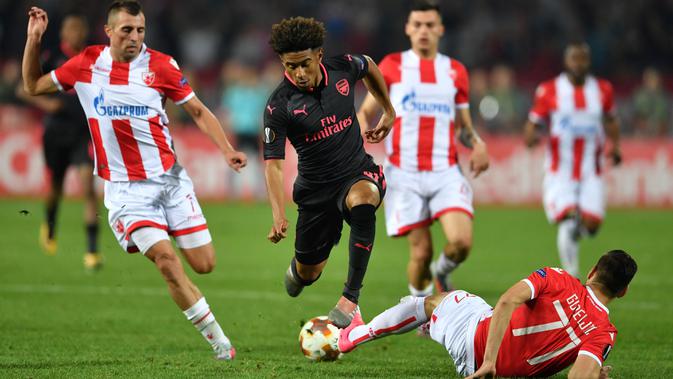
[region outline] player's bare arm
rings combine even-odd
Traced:
[[[537,133],[537,124],[529,120],[527,120],[524,126],[523,131],[523,137],[525,145],[529,148],[536,146],[539,142],[539,137]]]
[[[516,308],[525,302],[531,299],[532,293],[530,287],[521,280],[508,289],[499,299],[494,309],[488,333],[483,362],[480,368],[472,375],[467,378],[480,378],[489,375],[495,376],[496,372],[496,362],[499,349],[513,313]]]
[[[224,155],[228,165],[235,171],[238,172],[247,165],[247,158],[245,154],[234,149],[227,138],[220,123],[211,111],[195,96],[183,104],[183,108],[192,118],[198,127],[212,139]]]
[[[596,361],[596,360],[588,356],[584,355],[579,355],[568,374],[568,379],[597,379],[605,377],[607,378],[607,375],[609,371],[603,372],[600,365]]]
[[[470,158],[470,171],[473,172],[473,177],[476,178],[483,172],[487,170],[489,166],[489,158],[486,144],[477,133],[473,126],[470,113],[468,108],[457,109],[457,126],[459,129],[459,138],[462,144],[468,148],[472,148],[472,152]]]
[[[47,28],[48,22],[48,17],[45,11],[36,7],[31,7],[28,13],[29,18],[27,30],[27,36],[22,63],[23,86],[27,94],[34,96],[43,94],[56,92],[58,88],[51,78],[49,74],[43,74],[41,68],[39,60],[41,40]]]
[[[616,166],[620,164],[622,160],[622,156],[620,148],[620,129],[618,120],[616,116],[612,114],[606,114],[604,117],[604,126],[607,136],[610,140],[612,145],[611,149],[608,153],[608,155],[611,159],[614,165]]]
[[[375,128],[365,131],[365,136],[368,143],[376,143],[380,142],[387,136],[391,129],[396,116],[395,110],[390,100],[384,78],[378,67],[370,57],[366,56],[368,64],[368,69],[367,73],[363,79],[365,85],[370,93],[383,110],[383,114]]]
[[[363,134],[370,129],[370,121],[380,112],[380,107],[371,93],[368,93],[362,103],[357,113],[358,122],[359,122],[361,130],[361,134]]]
[[[283,164],[284,160],[280,159],[270,159],[265,161],[265,176],[270,204],[271,204],[273,219],[273,225],[267,237],[272,243],[276,243],[287,237],[288,221],[285,214],[283,178]]]

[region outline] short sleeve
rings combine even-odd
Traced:
[[[522,280],[525,283],[530,287],[531,291],[531,300],[537,298],[546,288],[548,284],[549,279],[549,275],[552,274],[549,268],[540,268],[532,273],[526,278]]]
[[[552,106],[551,103],[553,96],[552,90],[548,83],[543,83],[537,87],[534,98],[532,107],[529,113],[529,120],[536,124],[545,124],[549,118]]]
[[[460,109],[469,107],[469,78],[467,70],[464,65],[456,60],[451,59],[451,75],[454,81],[455,86],[457,91],[455,96],[455,100],[456,108]]]
[[[578,354],[588,356],[596,361],[601,367],[613,349],[616,335],[616,332],[610,332],[608,333],[601,333],[590,339],[581,345]]]
[[[599,80],[599,85],[601,96],[601,101],[602,109],[604,114],[613,114],[616,110],[614,99],[614,91],[612,85],[608,81],[604,80]]]
[[[160,82],[161,89],[166,96],[178,105],[182,104],[194,97],[194,93],[186,78],[183,74],[174,58],[167,56],[167,60],[165,61],[161,70],[162,79]]]
[[[263,135],[263,154],[265,160],[276,159],[285,159],[285,149],[287,129],[287,111],[286,106],[275,100],[272,94],[264,110],[263,124],[264,128]]]
[[[343,56],[347,65],[347,69],[354,79],[354,81],[360,80],[367,74],[368,70],[368,63],[366,58],[364,55],[356,54],[347,54]]]
[[[83,52],[72,57],[59,67],[51,71],[50,76],[60,91],[65,92],[73,88],[76,82],[81,69],[83,56],[84,52]]]

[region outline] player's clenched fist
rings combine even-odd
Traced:
[[[31,7],[28,13],[29,17],[27,32],[28,36],[40,39],[46,30],[48,24],[48,20],[47,13],[43,9],[36,7]]]
[[[226,160],[228,165],[236,172],[240,172],[240,168],[241,169],[247,165],[247,157],[245,153],[237,151],[232,152],[225,155]]]
[[[288,220],[283,218],[284,219],[275,220],[270,232],[267,237],[272,243],[276,243],[283,239],[287,237]]]

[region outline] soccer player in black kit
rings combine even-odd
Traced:
[[[369,57],[353,54],[324,58],[322,46],[325,33],[324,24],[311,18],[293,17],[272,26],[270,45],[279,56],[285,70],[285,78],[270,97],[264,113],[264,144],[265,174],[273,216],[273,225],[267,239],[275,243],[286,237],[288,222],[285,216],[282,166],[285,152],[285,142],[288,138],[298,154],[298,175],[293,188],[293,200],[298,204],[298,219],[296,229],[295,254],[286,273],[285,286],[289,295],[294,297],[319,278],[333,246],[339,241],[344,219],[351,227],[349,246],[349,269],[342,296],[327,316],[335,325],[342,328],[348,326],[355,317],[360,317],[357,304],[375,236],[375,212],[383,198],[386,186],[382,170],[365,151],[354,106],[354,90],[357,80],[362,80],[384,110],[378,125],[364,134],[368,142],[377,143],[383,140],[390,130],[395,118],[395,112],[388,96],[384,80],[377,66]]]
[[[76,166],[85,200],[84,218],[87,237],[86,253],[84,257],[84,265],[87,270],[96,270],[102,266],[102,256],[98,254],[97,237],[98,233],[97,208],[97,198],[94,190],[93,161],[90,151],[90,137],[85,115],[75,93],[58,94],[50,97],[34,97],[27,94],[19,88],[19,97],[45,112],[43,142],[45,161],[50,173],[49,190],[46,201],[46,219],[40,230],[40,245],[47,254],[54,255],[57,249],[56,236],[56,223],[58,207],[63,195],[63,186],[67,168],[71,166]],[[77,55],[84,47],[87,39],[88,27],[86,20],[83,16],[72,14],[64,17],[60,32],[60,46],[44,56],[43,71],[47,72],[61,65],[71,57]]]

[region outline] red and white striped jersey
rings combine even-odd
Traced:
[[[467,71],[461,63],[445,55],[437,54],[436,59],[423,59],[411,50],[386,55],[379,66],[388,87],[390,98],[397,115],[393,128],[385,143],[388,162],[405,170],[414,171],[437,171],[444,170],[457,163],[457,154],[455,144],[455,129],[454,124],[456,109],[469,107],[468,96],[469,88]]]
[[[87,48],[50,73],[51,78],[62,92],[74,88],[86,115],[94,147],[95,159],[94,173],[108,181],[129,181],[142,180],[160,175],[172,167],[176,160],[171,137],[167,127],[168,120],[164,107],[166,96],[179,105],[192,98],[194,94],[174,59],[167,55],[143,46],[138,57],[128,63],[114,62],[110,53],[110,47],[96,44]]]
[[[531,288],[531,299],[514,311],[502,341],[496,363],[498,375],[506,377],[514,376],[539,377],[551,376],[572,364],[580,354],[594,359],[601,367],[614,346],[617,333],[616,329],[609,319],[609,310],[596,296],[590,286],[585,286],[576,278],[561,269],[547,267],[535,271],[523,281]],[[489,317],[479,322],[474,338],[475,358],[478,367],[482,364],[491,318]]]
[[[548,123],[550,127],[550,137],[545,166],[548,172],[556,174],[571,180],[579,180],[586,175],[600,175],[602,163],[602,151],[605,139],[603,124],[603,119],[606,114],[613,114],[615,110],[612,87],[609,82],[588,75],[583,86],[575,86],[569,79],[567,74],[563,73],[554,79],[543,83],[536,90],[534,104],[529,114],[529,119],[536,124],[543,124]]]

